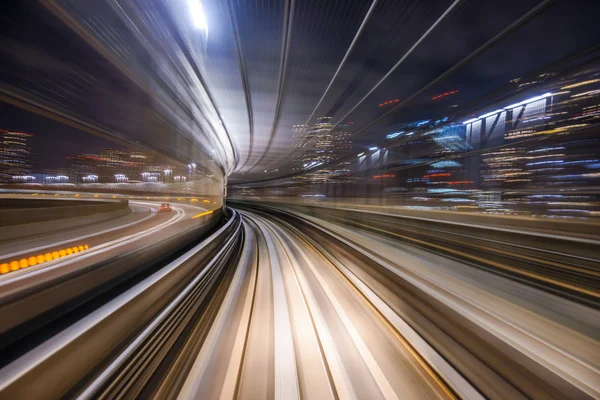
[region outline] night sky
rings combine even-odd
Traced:
[[[127,79],[37,2],[5,0],[0,24],[0,55],[3,59],[0,82],[6,88],[15,88],[53,98],[63,108],[143,142],[147,129],[147,110],[154,108],[153,101],[140,91]],[[357,143],[367,143],[373,136],[382,137],[386,127],[398,122],[444,114],[452,104],[464,104],[506,84],[511,79],[536,70],[565,56],[597,44],[600,37],[596,0],[557,0],[538,17],[417,99],[380,127],[381,132],[357,139]],[[286,78],[285,99],[273,154],[282,157],[290,143],[290,126],[299,123],[312,111],[338,64],[371,2],[358,0],[307,1],[297,1],[291,41],[290,64]],[[395,73],[350,116],[358,128],[381,114],[376,104],[390,99],[406,97],[457,62],[541,1],[535,0],[507,0],[501,1],[463,0]],[[316,114],[339,118],[386,72],[451,2],[447,0],[382,0],[342,73]],[[253,90],[257,144],[265,146],[272,118],[272,100],[279,62],[280,24],[275,20],[281,14],[282,2],[272,2],[275,6],[260,6],[254,1],[242,1],[236,11],[239,22]],[[63,167],[65,156],[97,151],[105,147],[117,147],[114,143],[5,104],[0,104],[0,128],[25,131],[37,135],[34,145],[35,161],[43,168]],[[242,99],[244,94],[226,85],[240,74],[233,68],[229,76],[224,66],[235,66],[229,29],[225,23],[221,0],[204,0],[204,4],[210,29],[207,57],[207,79],[219,102],[233,96]],[[113,23],[114,33],[121,36],[126,50],[140,54],[125,28],[116,21],[102,15]],[[459,94],[434,104],[429,100],[433,95],[458,88]],[[150,54],[136,61],[151,70],[154,62]],[[91,9],[100,3],[83,3]],[[231,112],[241,114],[237,105]]]
[[[68,167],[65,157],[88,153],[95,153],[104,148],[123,148],[123,146],[107,139],[87,133],[36,114],[5,103],[0,103],[1,129],[27,132],[35,135],[31,142],[32,159],[36,169],[51,169]]]

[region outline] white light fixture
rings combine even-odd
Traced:
[[[190,13],[193,23],[196,28],[206,32],[208,31],[208,28],[205,14],[203,8],[202,3],[198,0],[188,0],[188,4]]]
[[[370,147],[368,150],[372,151],[379,150],[379,148],[375,146],[374,147]]]

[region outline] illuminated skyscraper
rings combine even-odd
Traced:
[[[297,169],[304,169],[317,164],[326,164],[335,160],[339,157],[341,151],[352,148],[351,134],[348,130],[347,124],[340,124],[333,128],[332,118],[327,116],[317,118],[315,126],[298,125],[294,126],[294,163],[298,165]]]
[[[32,170],[32,166],[29,158],[31,151],[29,140],[33,135],[28,133],[3,130],[0,129],[0,182],[22,181],[26,175],[30,174]]]
[[[306,143],[305,141],[308,130],[308,126],[303,124],[298,124],[300,125],[294,125],[292,128],[293,146],[294,150],[298,150],[302,148]]]

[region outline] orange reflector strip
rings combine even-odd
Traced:
[[[52,252],[42,254],[8,262],[0,263],[0,274],[5,274],[9,272],[14,271],[58,259],[75,253],[84,251],[89,249],[89,245],[83,245],[65,249],[52,251]]]

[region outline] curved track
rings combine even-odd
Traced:
[[[435,253],[379,231],[265,207],[250,207],[230,212],[224,224],[208,236],[149,269],[136,271],[126,280],[87,300],[87,305],[50,320],[16,342],[21,351],[10,353],[11,344],[2,348],[12,358],[0,369],[0,393],[2,398],[46,398],[114,399],[118,398],[325,399],[481,398],[505,399],[534,398],[599,398],[599,311],[587,304],[539,286],[536,282],[516,279],[439,252]],[[24,300],[44,292],[39,288],[20,295]]]

